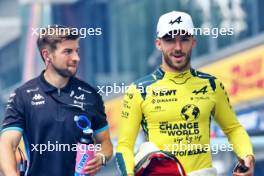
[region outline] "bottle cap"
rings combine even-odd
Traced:
[[[90,120],[88,120],[87,116],[83,115],[78,115],[80,116],[75,115],[74,118],[74,122],[75,120],[76,124],[78,127],[79,128],[85,133],[85,131],[87,131],[87,133],[89,133],[91,132],[86,130],[88,130],[92,130],[91,128],[91,124]],[[82,125],[81,123],[82,121]]]

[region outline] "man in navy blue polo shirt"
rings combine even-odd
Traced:
[[[73,33],[71,28],[60,26],[53,26],[46,29],[45,35],[40,35],[37,42],[40,54],[45,64],[45,70],[37,77],[29,81],[17,89],[11,94],[6,107],[5,117],[2,124],[0,143],[0,163],[1,169],[4,175],[13,176],[17,176],[16,169],[15,151],[22,136],[25,142],[26,152],[29,159],[29,166],[27,171],[27,175],[34,176],[73,176],[74,172],[76,152],[76,144],[83,132],[78,128],[74,121],[74,116],[85,115],[91,122],[91,127],[94,131],[95,142],[100,145],[94,159],[90,161],[85,168],[88,174],[96,174],[104,163],[112,157],[112,145],[102,99],[95,89],[75,77],[80,59],[78,54],[79,48],[79,36]],[[54,33],[49,32],[50,29],[56,29]]]

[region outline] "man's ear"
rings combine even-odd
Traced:
[[[159,50],[161,50],[161,41],[158,37],[155,41],[156,48]]]
[[[45,61],[45,62],[49,62],[50,60],[49,56],[49,52],[48,49],[45,48],[41,50],[41,54]]]

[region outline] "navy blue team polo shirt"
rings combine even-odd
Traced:
[[[102,99],[100,95],[90,86],[86,83],[74,77],[70,78],[69,82],[64,88],[58,89],[47,82],[44,78],[43,71],[40,76],[31,80],[15,90],[15,92],[11,94],[6,107],[5,116],[2,125],[2,132],[8,130],[15,130],[19,131],[23,134],[23,138],[25,142],[26,151],[30,162],[27,175],[32,176],[73,176],[74,172],[76,151],[76,144],[82,133],[74,121],[74,115],[85,115],[90,119],[95,135],[105,130],[109,127],[107,122]],[[46,144],[47,150],[40,152],[40,144],[42,144],[42,148],[43,150]]]

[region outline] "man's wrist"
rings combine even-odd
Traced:
[[[246,155],[246,158],[251,158],[253,165],[255,165],[255,156],[251,154],[250,155]]]

